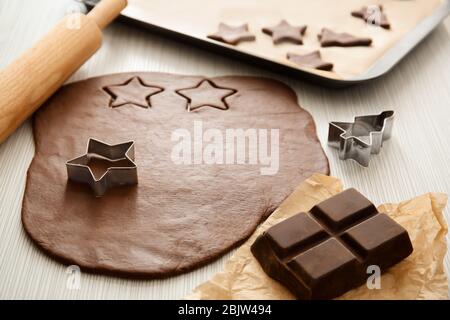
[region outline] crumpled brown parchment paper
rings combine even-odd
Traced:
[[[439,193],[429,193],[398,204],[385,204],[378,207],[379,211],[386,213],[401,225],[406,228],[413,244],[414,252],[408,258],[392,268],[381,277],[381,289],[370,290],[365,285],[346,293],[339,299],[448,299],[448,284],[443,262],[447,250],[445,236],[447,232],[447,225],[443,216],[443,211],[447,202],[447,195]],[[226,263],[223,271],[216,274],[210,280],[199,286],[186,299],[294,299],[293,295],[278,282],[268,277],[260,267],[257,261],[250,252],[250,247],[258,235],[271,226],[299,212],[309,211],[314,205],[342,191],[343,187],[341,182],[337,178],[316,174],[303,182],[257,230],[248,241],[241,246]]]

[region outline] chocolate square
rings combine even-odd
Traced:
[[[302,277],[308,285],[313,286],[325,281],[332,281],[334,276],[341,273],[344,277],[347,272],[354,272],[357,261],[354,255],[347,248],[334,238],[331,238],[302,253],[286,264],[295,272],[302,275]]]
[[[358,252],[366,260],[368,264],[376,264],[383,269],[393,264],[392,260],[396,260],[398,255],[407,256],[412,250],[413,247],[402,245],[409,242],[409,237],[407,231],[385,214],[377,214],[350,229],[343,234],[342,238]],[[377,258],[383,256],[382,260]]]
[[[349,226],[364,218],[368,217],[376,212],[375,206],[355,189],[347,189],[347,190],[329,199],[322,202],[311,209],[311,213],[318,219],[322,220],[330,229],[337,231]]]
[[[327,236],[327,234],[321,225],[315,220],[307,214],[300,214],[286,220],[287,228],[279,224],[274,226],[267,231],[267,237],[270,239],[274,249],[281,258],[287,257],[289,254],[302,247],[307,246],[318,240]]]
[[[349,189],[315,206],[310,213],[300,213],[270,228],[257,239],[251,248],[252,253],[260,263],[263,269],[268,275],[282,283],[300,299],[328,299],[336,297],[364,283],[368,277],[367,268],[372,265],[377,265],[382,272],[409,256],[413,249],[407,231],[385,214],[380,214],[371,202],[354,189]]]

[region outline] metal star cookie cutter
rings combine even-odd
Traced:
[[[111,145],[95,139],[91,138],[88,140],[87,153],[81,156],[66,162],[66,166],[69,180],[80,183],[84,183],[89,185],[97,197],[103,196],[109,188],[120,186],[137,184],[137,167],[134,161],[134,141],[131,141],[115,145]],[[111,166],[109,166],[104,174],[100,178],[96,178],[93,172],[89,166],[90,161],[95,158],[111,162]],[[116,166],[113,165],[120,161],[126,165]]]
[[[339,158],[342,160],[353,159],[361,165],[368,168],[371,154],[379,154],[384,141],[391,138],[394,119],[394,111],[384,111],[378,115],[356,116],[353,123],[343,122],[329,122],[328,145],[335,148],[339,149]]]

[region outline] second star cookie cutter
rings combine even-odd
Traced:
[[[392,131],[395,113],[391,110],[375,115],[360,116],[354,117],[354,122],[329,122],[328,145],[335,148],[339,149],[339,158],[342,160],[352,159],[364,167],[369,167],[370,158],[371,154],[379,154],[384,141],[391,138]]]
[[[84,183],[89,185],[97,197],[103,196],[109,188],[127,185],[133,185],[138,183],[137,172],[137,167],[134,161],[134,141],[131,141],[114,145],[110,145],[99,140],[90,138],[88,142],[87,150],[86,154],[66,162],[66,166],[68,175],[68,179],[80,183]],[[107,169],[99,178],[96,178],[93,172],[89,166],[90,161],[95,158],[108,161],[112,164]],[[119,161],[121,162],[121,166],[115,166]]]

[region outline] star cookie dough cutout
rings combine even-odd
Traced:
[[[329,47],[334,46],[343,47],[366,46],[370,46],[373,40],[369,38],[363,38],[357,37],[347,33],[337,33],[329,29],[324,28],[318,36],[322,47]]]
[[[222,110],[228,110],[229,106],[225,99],[235,94],[237,90],[221,87],[215,84],[211,81],[205,79],[199,83],[196,87],[177,90],[176,93],[183,97],[187,100],[187,110],[190,112],[198,109],[204,107],[210,107]]]
[[[331,71],[333,68],[333,64],[328,62],[323,61],[321,57],[320,51],[314,51],[308,54],[301,55],[293,53],[288,53],[287,55],[287,59],[300,66],[307,67],[315,69],[327,71]]]
[[[236,45],[243,41],[253,41],[256,39],[254,35],[249,32],[248,24],[244,24],[240,26],[230,26],[224,23],[220,23],[217,32],[209,35],[208,34],[208,38],[226,43],[232,45]]]
[[[383,7],[380,5],[369,5],[371,6],[366,6],[361,9],[357,11],[352,11],[351,14],[353,16],[364,20],[367,24],[381,27],[385,29],[390,29],[390,23],[386,15],[383,11]]]
[[[133,105],[144,108],[148,108],[151,107],[150,97],[165,90],[155,86],[151,86],[144,83],[143,80],[138,77],[134,77],[119,85],[113,85],[105,87],[104,89],[111,97],[110,101],[109,106],[113,108],[121,107],[125,105]]]
[[[297,44],[303,44],[303,36],[308,26],[293,26],[286,21],[287,20],[282,20],[278,25],[271,27],[267,27],[262,29],[263,32],[271,36],[274,44],[278,44],[284,42],[289,42]]]

